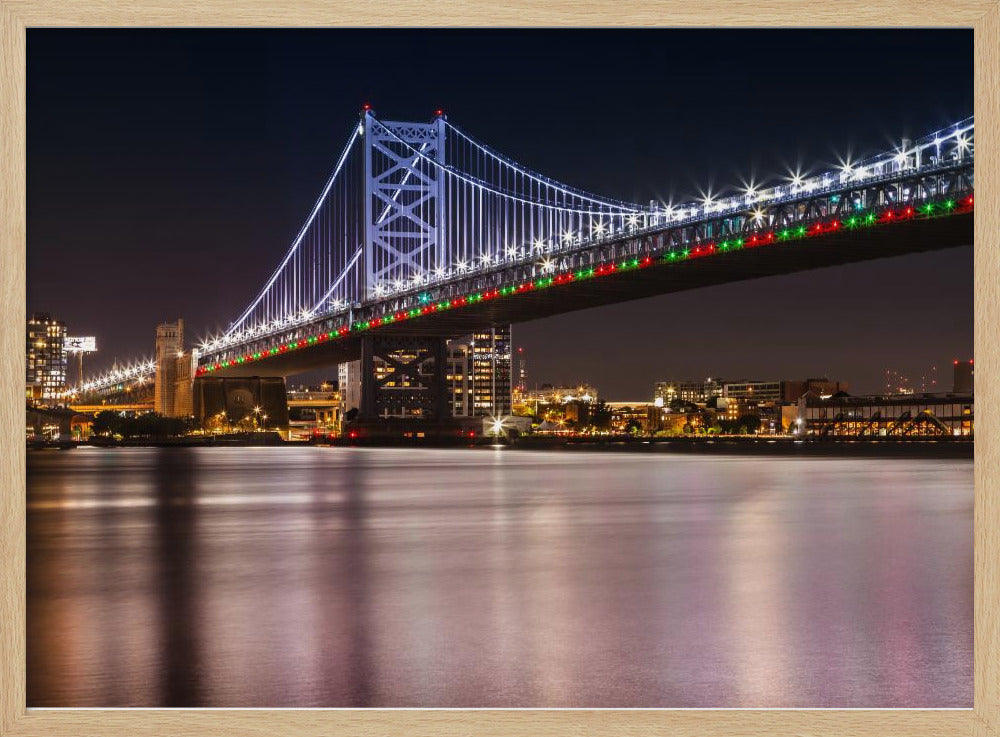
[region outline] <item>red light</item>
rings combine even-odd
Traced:
[[[959,363],[959,361],[954,359],[953,364],[957,366]]]
[[[363,103],[362,110],[366,112],[371,110],[372,108],[370,104],[366,102],[367,103]]]
[[[974,198],[973,196],[969,196],[967,199],[967,204],[971,206],[974,202]]]
[[[348,437],[352,439],[357,438],[358,436],[358,432],[353,430],[348,433]]]
[[[470,431],[468,434],[469,439],[470,438],[473,438],[475,435],[474,431]]]
[[[437,109],[436,111],[435,109],[434,115],[439,117],[443,115],[443,109]]]

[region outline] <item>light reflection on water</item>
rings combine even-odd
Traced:
[[[134,449],[28,453],[28,706],[143,706],[958,707],[972,706],[972,462],[959,460],[861,459],[474,450],[285,448]]]

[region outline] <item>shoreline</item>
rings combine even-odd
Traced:
[[[436,442],[430,439],[418,441],[410,439],[395,441],[388,440],[360,442],[356,439],[339,438],[318,442],[283,441],[273,434],[262,434],[255,437],[195,438],[173,438],[107,442],[68,442],[28,443],[27,451],[70,450],[79,447],[122,448],[148,447],[165,448],[212,447],[272,447],[459,448],[480,449],[499,445],[507,449],[520,451],[557,450],[569,452],[664,453],[804,457],[919,457],[974,459],[974,440],[929,440],[919,439],[895,440],[857,440],[849,439],[799,440],[784,438],[575,438],[525,437],[512,442],[497,443],[491,438],[479,438],[474,441]]]

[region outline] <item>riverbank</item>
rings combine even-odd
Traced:
[[[534,436],[520,439],[510,447],[520,450],[550,450],[628,452],[651,452],[792,456],[917,457],[950,458],[973,458],[975,445],[972,440],[958,439],[934,440],[857,440],[843,439],[803,440],[788,438],[758,438],[744,437],[722,438],[567,438]]]

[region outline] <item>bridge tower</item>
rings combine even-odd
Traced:
[[[363,299],[374,298],[376,284],[396,280],[407,281],[427,274],[436,268],[449,266],[446,238],[446,204],[445,177],[438,166],[445,163],[446,124],[442,111],[438,111],[432,123],[379,121],[369,107],[365,106],[361,122],[364,156],[364,223],[365,227]]]
[[[381,121],[367,105],[362,113],[360,130],[363,137],[364,179],[364,268],[361,293],[363,301],[379,297],[375,285],[398,281],[409,282],[451,265],[447,239],[447,202],[446,179],[440,167],[446,163],[446,118],[441,110],[430,123]],[[447,339],[454,336],[385,336],[364,338],[360,366],[360,419],[369,421],[391,417],[417,417],[425,420],[444,421],[452,416],[445,380],[447,368]]]

